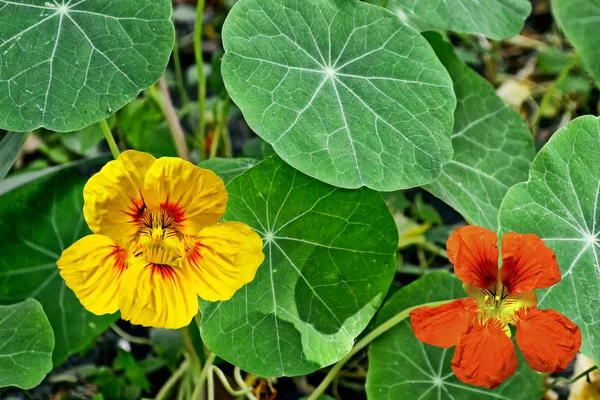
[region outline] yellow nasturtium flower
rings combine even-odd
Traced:
[[[62,277],[88,311],[98,315],[110,314],[120,310],[122,318],[136,324],[155,327],[176,328],[186,326],[198,312],[198,296],[207,301],[228,300],[241,287],[254,279],[257,269],[264,259],[261,237],[247,225],[236,222],[218,223],[225,211],[228,197],[222,180],[211,171],[203,169],[181,159],[168,157],[157,159],[148,154],[134,151],[126,151],[116,160],[108,163],[88,181],[84,189],[84,217],[93,234],[81,239],[65,250],[57,263]]]

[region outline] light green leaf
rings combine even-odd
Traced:
[[[557,19],[565,34],[580,54],[584,63],[594,76],[599,85],[600,83],[600,26],[597,21],[600,21],[600,0],[552,0],[551,4],[554,17]]]
[[[240,0],[232,9],[223,28],[224,55],[222,71],[227,89],[252,129],[270,144],[285,161],[301,171],[320,180],[340,187],[353,188],[364,186],[378,190],[389,191],[416,186],[431,182],[439,176],[442,166],[452,158],[453,152],[450,139],[455,101],[450,78],[424,38],[394,15],[379,7],[351,0]]]
[[[169,0],[70,0],[66,1],[26,0],[2,1],[0,3],[0,128],[17,131],[29,131],[41,127],[63,132],[78,130],[107,117],[137,96],[140,91],[147,88],[157,81],[165,70],[174,41],[174,30],[171,20],[172,6]]]
[[[96,316],[86,311],[70,289],[64,283],[55,264],[62,250],[89,232],[82,214],[83,200],[82,191],[91,167],[97,168],[107,161],[103,158],[73,165],[25,182],[0,196],[0,229],[7,234],[3,235],[0,263],[0,304],[10,304],[32,297],[41,303],[54,331],[56,344],[53,355],[54,365],[60,365],[69,355],[86,348],[117,319],[119,315]]]
[[[425,27],[429,24],[441,29],[445,30],[475,34],[481,34],[493,39],[502,39],[516,36],[521,30],[527,17],[531,11],[531,5],[530,0],[389,0],[387,8],[396,14],[402,19],[420,27]],[[379,5],[383,4],[383,0],[370,0]]]
[[[585,116],[574,120],[556,132],[536,157],[531,168],[529,181],[517,185],[508,192],[501,206],[499,219],[501,232],[511,231],[537,234],[556,254],[558,263],[562,273],[562,280],[550,288],[538,291],[539,305],[543,308],[553,308],[563,313],[581,328],[583,340],[581,351],[596,362],[600,362],[600,337],[598,303],[600,296],[600,150],[600,119],[590,116]]]
[[[373,341],[369,351],[369,369],[367,377],[367,396],[371,400],[421,399],[428,400],[447,399],[476,400],[485,399],[528,400],[540,398],[542,390],[541,383],[541,376],[530,368],[519,353],[519,367],[516,373],[504,383],[493,390],[484,389],[462,383],[452,373],[451,362],[455,348],[445,349],[425,344],[416,339],[408,318]],[[380,324],[408,308],[425,303],[467,297],[461,286],[461,282],[453,275],[446,272],[438,271],[424,276],[412,284],[400,290],[384,305],[377,318],[377,323]]]
[[[27,138],[27,133],[8,132],[4,138],[0,142],[0,181],[2,181],[14,164]]]
[[[259,162],[258,160],[250,158],[237,158],[233,159],[229,158],[211,158],[213,159],[206,160],[199,163],[200,167],[211,170],[217,174],[226,184],[239,175],[250,168],[251,168]]]
[[[308,373],[336,362],[349,352],[356,338],[366,326],[380,305],[389,287],[396,267],[397,229],[384,201],[379,194],[366,189],[348,190],[336,188],[304,175],[286,164],[278,156],[272,156],[228,183],[229,202],[224,220],[247,223],[263,237],[265,260],[258,270],[255,280],[241,289],[228,301],[213,303],[201,301],[201,335],[208,348],[219,356],[249,372],[263,376],[299,375]]]
[[[0,306],[0,357],[0,387],[15,386],[24,389],[30,389],[38,385],[52,368],[52,351],[54,347],[54,336],[50,325],[41,305],[33,299],[29,299],[24,302],[7,306]]]
[[[423,187],[458,211],[470,223],[494,230],[498,228],[498,213],[501,202],[510,187],[526,180],[530,165],[535,155],[535,149],[532,137],[525,123],[518,113],[503,102],[496,94],[493,86],[457,58],[450,45],[437,34],[427,34],[426,36],[453,79],[458,103],[455,113],[455,124],[452,139],[455,153],[453,160],[444,166],[441,177],[435,182]]]

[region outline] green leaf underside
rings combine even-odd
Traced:
[[[493,39],[502,39],[516,36],[521,30],[527,17],[531,11],[531,4],[529,0],[389,0],[387,8],[398,15],[401,19],[417,23],[417,25],[424,25],[421,21],[444,30],[476,34],[481,34]],[[377,0],[378,4],[382,4],[382,0]]]
[[[259,160],[248,158],[237,158],[233,159],[227,158],[211,158],[213,159],[206,160],[199,163],[199,167],[212,170],[214,172],[227,184],[233,179],[245,171],[257,164]]]
[[[539,307],[556,309],[564,314],[580,327],[583,339],[581,351],[596,362],[600,362],[600,314],[598,306],[600,295],[600,152],[600,119],[590,116],[585,116],[572,121],[555,133],[533,162],[528,182],[516,185],[507,193],[500,210],[500,232],[512,231],[537,234],[555,252],[562,274],[562,280],[551,288],[538,291]]]
[[[0,196],[0,229],[7,233],[3,238],[3,255],[0,259],[0,303],[9,304],[24,300],[29,297],[37,299],[42,305],[55,334],[56,344],[53,355],[54,365],[59,365],[70,355],[85,348],[96,340],[97,336],[110,326],[119,315],[96,316],[86,311],[70,289],[66,287],[55,264],[63,249],[90,232],[87,227],[82,213],[83,201],[82,192],[91,163],[87,162],[87,167],[63,169],[24,184]],[[96,167],[103,164],[107,159],[95,160]]]
[[[107,117],[137,96],[140,91],[147,88],[157,81],[165,70],[174,40],[174,30],[171,21],[171,2],[166,0],[70,0],[66,1],[24,0],[0,0],[0,128],[17,131],[28,131],[41,127],[63,132],[77,130]]]
[[[349,191],[333,187],[302,174],[274,155],[236,178],[228,184],[229,202],[224,219],[239,221],[249,225],[263,236],[265,260],[258,270],[255,280],[242,288],[229,301],[213,303],[201,301],[202,319],[201,333],[206,345],[219,356],[249,372],[263,376],[302,375],[334,363],[346,355],[381,303],[393,277],[398,238],[393,219],[380,195],[367,189]]]
[[[587,68],[591,71],[600,86],[600,1],[596,0],[554,0],[551,2],[553,15],[558,21],[564,32],[570,41],[579,53]]]
[[[0,387],[11,386],[16,386],[23,389],[30,389],[38,385],[52,368],[52,351],[54,347],[54,336],[50,325],[41,305],[33,299],[29,299],[24,302],[8,306],[0,306],[0,357]]]
[[[387,11],[375,6],[350,0],[240,0],[232,9],[223,28],[224,56],[222,71],[228,91],[252,129],[273,146],[275,150],[285,161],[306,174],[339,187],[356,188],[363,186],[385,191],[407,188],[431,182],[439,176],[442,166],[452,158],[453,152],[450,139],[455,101],[450,78],[426,41],[415,30]]]
[[[8,132],[6,136],[0,141],[0,181],[2,181],[12,167],[18,156],[27,138],[27,133]]]
[[[370,400],[418,399],[429,400],[451,399],[470,400],[488,399],[527,400],[539,398],[541,394],[541,379],[539,374],[531,369],[519,353],[519,367],[515,374],[504,383],[493,390],[476,387],[462,383],[453,374],[451,364],[454,348],[445,349],[425,344],[416,339],[412,331],[409,318],[402,322],[378,338],[371,344],[369,352],[369,369],[367,379],[367,395]],[[460,282],[455,276],[443,271],[438,271],[424,276],[412,284],[402,289],[386,302],[377,318],[377,323],[380,324],[406,309],[424,303],[466,297]]]
[[[535,154],[533,139],[525,123],[518,113],[503,102],[496,94],[492,85],[461,61],[454,53],[451,46],[437,34],[426,33],[426,36],[454,81],[454,88],[458,102],[454,116],[455,122],[452,138],[455,153],[453,160],[444,166],[440,178],[424,188],[450,205],[459,212],[471,223],[496,231],[498,227],[498,214],[501,202],[510,187],[527,179],[530,166]]]

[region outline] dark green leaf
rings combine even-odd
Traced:
[[[0,142],[0,181],[2,181],[12,167],[18,156],[27,138],[27,134],[24,133],[8,132],[4,138]]]

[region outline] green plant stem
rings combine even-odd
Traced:
[[[225,144],[225,134],[230,104],[230,97],[226,94],[222,104],[221,109],[217,118],[213,140],[211,144],[210,154],[210,158],[215,158],[216,154],[221,140],[222,138]]]
[[[114,159],[116,159],[119,157],[120,153],[119,149],[115,141],[109,126],[106,120],[101,120],[99,123],[105,138],[108,144]]]
[[[185,138],[185,135],[178,116],[171,99],[166,79],[163,75],[159,81],[159,88],[162,95],[162,99],[157,99],[160,107],[167,121],[176,150],[179,157],[185,160],[189,160],[189,152]],[[149,89],[152,93],[153,89]]]
[[[204,69],[202,45],[203,21],[203,16],[205,0],[198,0],[197,5],[195,26],[194,33],[194,51],[197,68],[198,78],[198,96],[199,124],[197,134],[197,142],[201,160],[205,159],[206,155],[205,142],[205,120],[204,116],[206,91],[206,79],[204,73]]]
[[[250,393],[254,389],[248,386],[242,381],[243,385],[241,385],[241,390],[236,390],[232,388],[227,378],[220,368],[215,366],[211,366],[211,370],[208,375],[208,400],[214,400],[214,380],[213,373],[217,376],[225,389],[231,396],[237,397],[246,395],[249,399],[256,400],[256,397]]]
[[[167,381],[160,390],[154,400],[163,400],[168,398],[169,393],[175,385],[187,371],[189,367],[189,361],[186,359]]]
[[[327,388],[340,372],[344,365],[357,353],[368,345],[375,339],[407,318],[411,310],[425,306],[434,307],[448,302],[449,300],[445,301],[433,302],[419,305],[405,309],[374,329],[356,344],[348,354],[332,367],[322,382],[306,400],[316,400],[324,393]]]
[[[435,255],[441,256],[442,257],[448,259],[448,255],[446,251],[433,243],[425,241],[421,244],[423,248],[429,251]]]
[[[547,107],[548,107],[553,95],[557,88],[566,78],[571,70],[578,64],[579,60],[579,55],[575,55],[566,66],[562,69],[557,78],[554,82],[547,90],[542,98],[541,102],[534,115],[531,125],[531,130],[533,135],[535,135],[538,129],[542,114]]]
[[[195,386],[191,399],[194,400],[199,400],[204,388],[204,385],[207,379],[208,375],[211,371],[210,371],[216,357],[216,354],[210,353],[207,357],[205,364],[202,370],[199,378]]]
[[[132,343],[143,345],[151,345],[151,343],[150,339],[138,337],[132,335],[126,332],[119,327],[115,324],[114,323],[111,327],[119,336],[128,341]]]
[[[178,89],[180,95],[181,107],[183,107],[190,101],[185,88],[182,70],[179,49],[179,44],[176,36],[175,40],[172,54],[175,72],[176,81]]]
[[[558,378],[552,381],[550,384],[546,389],[546,390],[550,390],[554,388],[557,384],[563,382],[567,384],[571,384],[575,382],[583,377],[587,376],[590,373],[598,369],[597,365],[594,366],[589,368],[585,371],[570,380],[569,380],[565,378]]]

